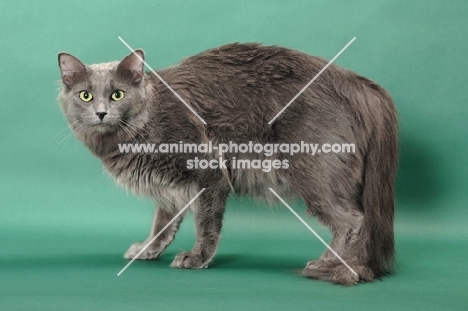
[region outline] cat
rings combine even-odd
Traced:
[[[389,94],[376,83],[353,72],[332,64],[273,122],[269,122],[327,63],[324,59],[286,48],[252,43],[234,43],[211,49],[183,60],[179,64],[156,72],[194,111],[189,110],[172,91],[151,72],[144,72],[144,50],[136,50],[120,61],[90,65],[67,53],[59,53],[58,58],[61,75],[60,105],[73,132],[102,162],[105,169],[120,184],[136,193],[158,201],[150,234],[146,241],[131,245],[124,257],[131,260],[201,189],[206,188],[191,206],[196,224],[196,243],[191,251],[178,254],[170,266],[178,268],[196,269],[207,267],[213,258],[218,246],[226,201],[231,192],[241,196],[248,195],[274,203],[278,201],[268,188],[272,188],[283,198],[301,198],[311,216],[315,216],[332,231],[333,237],[330,245],[357,274],[352,273],[328,248],[320,258],[309,262],[301,273],[306,277],[346,285],[372,281],[392,273],[394,260],[394,187],[398,145],[396,108]],[[201,152],[183,153],[124,153],[117,146],[124,143],[207,143],[211,141],[214,145],[231,142],[242,143],[352,143],[357,147],[354,153],[323,153],[312,156],[306,153],[276,153],[269,157],[262,154],[245,154],[235,151],[222,154]],[[157,259],[172,241],[183,218],[184,212],[136,259]],[[265,172],[261,169],[233,168],[235,159],[277,159],[289,165]],[[222,156],[227,168],[207,169],[188,168],[187,163],[195,158],[211,160]]]

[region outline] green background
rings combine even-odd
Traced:
[[[311,309],[467,309],[468,282],[467,176],[467,104],[466,100],[468,31],[468,4],[463,1],[170,1],[2,1],[0,5],[1,45],[0,184],[0,310],[62,310],[151,308],[158,310],[202,309],[206,310]],[[225,219],[222,242],[211,269],[200,271],[175,270],[168,267],[176,253],[193,247],[194,227],[191,216],[185,220],[175,241],[158,262],[134,262],[120,277],[115,276],[126,263],[122,255],[131,243],[145,238],[151,222],[154,204],[120,190],[103,171],[99,162],[72,136],[56,101],[59,75],[56,53],[67,50],[89,64],[121,59],[129,53],[117,36],[122,36],[131,46],[145,49],[148,63],[154,68],[163,68],[208,48],[236,41],[281,45],[330,59],[356,35],[356,40],[335,62],[374,80],[390,91],[399,110],[401,146],[397,196],[396,234],[398,262],[396,275],[381,281],[348,288],[299,277],[297,272],[307,261],[320,255],[325,247],[282,205],[271,209],[247,199],[230,198]],[[330,234],[312,218],[308,222],[329,242]],[[303,206],[294,206],[301,215],[305,215]]]

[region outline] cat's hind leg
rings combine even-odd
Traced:
[[[359,168],[358,158],[350,157],[342,159],[338,157],[328,156],[306,158],[304,156],[295,158],[290,167],[289,182],[293,191],[302,198],[310,215],[318,218],[320,222],[329,228],[333,237],[329,245],[351,268],[353,272],[327,248],[320,258],[309,262],[302,273],[304,276],[329,282],[346,285],[352,285],[358,282],[373,280],[374,275],[369,266],[369,260],[367,243],[369,238],[366,232],[364,212],[360,202],[361,182],[358,172]]]
[[[176,216],[177,212],[171,212],[161,207],[156,210],[150,234],[145,241],[132,244],[123,257],[129,259],[135,258],[142,249],[160,232],[160,235],[135,259],[144,260],[157,259],[172,242],[176,233],[177,232],[184,215],[181,215],[169,225],[170,226],[161,232],[162,229]]]
[[[321,208],[317,214],[317,207],[309,207],[309,210],[313,209],[321,221],[331,229],[333,238],[329,246],[352,268],[350,269],[334,254],[328,248],[321,257],[317,260],[310,261],[307,265],[302,274],[307,277],[321,280],[344,285],[353,285],[361,281],[372,281],[374,276],[371,270],[367,266],[367,251],[361,235],[364,218],[363,213],[357,208],[350,205],[343,204],[342,206],[335,206],[328,208]]]

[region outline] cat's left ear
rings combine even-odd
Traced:
[[[138,49],[133,52],[124,58],[119,64],[117,68],[117,72],[125,77],[130,79],[132,84],[138,84],[142,81],[144,72],[144,50]]]

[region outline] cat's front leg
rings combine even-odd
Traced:
[[[173,240],[176,233],[183,218],[182,214],[148,246],[136,259],[143,260],[157,259],[169,245]],[[145,241],[132,244],[123,257],[129,259],[135,258],[142,249],[175,217],[178,212],[170,212],[164,209],[164,207],[160,207],[156,210],[150,234]]]
[[[195,269],[206,268],[214,256],[216,252],[220,238],[220,233],[222,225],[222,220],[224,212],[226,200],[229,193],[229,189],[207,189],[200,197],[199,204],[194,211],[194,217],[196,225],[197,237],[195,245],[190,252],[183,252],[177,255],[170,266],[176,268]]]

